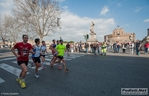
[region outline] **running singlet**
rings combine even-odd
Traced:
[[[28,61],[29,60],[28,55],[29,57],[29,50],[33,49],[32,48],[31,44],[27,43],[25,44],[22,42],[18,42],[20,43],[16,43],[14,46],[14,48],[18,50],[18,54],[21,56],[16,60],[21,61]]]
[[[52,44],[52,48],[55,49],[56,48],[56,44]],[[55,52],[53,49],[52,52],[53,56]]]
[[[64,52],[66,48],[66,46],[64,45],[57,45],[56,48],[58,52],[58,56],[64,56]]]
[[[40,51],[41,47],[42,46],[33,45],[36,47],[34,49],[36,50],[34,56],[35,57],[39,57],[40,55],[41,49]]]
[[[42,55],[45,55],[46,50],[46,46],[41,46],[41,49]]]

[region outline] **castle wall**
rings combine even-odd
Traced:
[[[125,33],[123,28],[116,28],[118,29],[114,29],[112,34],[111,34],[104,36],[104,41],[106,42],[110,42],[108,43],[112,44],[117,41],[121,42],[120,43],[132,41],[135,41],[135,34],[133,33]]]

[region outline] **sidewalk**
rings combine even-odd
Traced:
[[[142,50],[140,53],[140,55],[136,55],[134,51],[134,55],[131,55],[129,52],[125,53],[119,52],[121,53],[115,53],[112,51],[107,51],[107,55],[106,53],[107,57],[108,55],[113,56],[123,56],[136,57],[148,57],[149,59],[149,54],[144,54]],[[88,54],[84,53],[74,52],[70,52],[70,54],[83,54],[90,55],[94,55],[94,53],[86,53]],[[97,56],[99,56],[98,54]]]
[[[149,59],[149,54],[142,54],[142,53],[139,55],[135,55],[137,54],[132,55],[128,53],[119,53],[107,52],[107,55],[116,56],[123,56],[136,57],[148,57]]]

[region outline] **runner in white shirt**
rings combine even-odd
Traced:
[[[41,54],[40,58],[41,58],[42,69],[43,69],[47,68],[44,66],[45,56],[46,52],[48,54],[46,46],[45,41],[42,41],[41,50]]]

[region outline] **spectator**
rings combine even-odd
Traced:
[[[122,49],[123,53],[126,53],[126,48],[127,44],[125,43],[122,44]]]
[[[130,42],[129,47],[131,56],[132,54],[133,56],[134,49],[133,51],[134,47],[134,42]]]
[[[81,40],[78,46],[79,48],[79,52],[82,52],[82,41]]]
[[[97,46],[97,51],[100,56],[100,54],[101,46],[100,41]]]
[[[70,48],[70,44],[68,42],[66,45],[67,56],[69,56]]]
[[[136,49],[136,55],[139,55],[140,53],[141,44],[139,40],[136,41],[136,47],[135,45]]]
[[[87,43],[85,43],[86,54],[87,53],[88,53],[89,44]]]
[[[91,43],[90,45],[91,53],[93,53],[93,44]]]
[[[117,48],[116,43],[117,45],[116,41],[113,45],[113,49],[114,53],[117,53]]]
[[[117,53],[119,53],[120,48],[120,44],[117,40],[117,46],[116,44],[117,48]]]
[[[147,41],[144,46],[144,50],[145,54],[148,54],[149,42]]]

